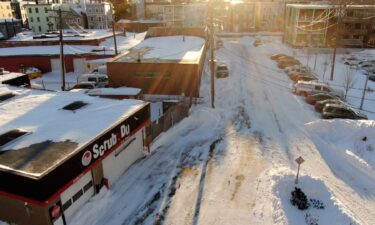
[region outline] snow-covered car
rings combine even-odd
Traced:
[[[343,62],[345,65],[354,66],[358,66],[361,61],[361,60],[356,57],[352,56],[347,56],[349,57],[343,57]]]
[[[216,71],[216,77],[219,78],[223,78],[228,77],[229,73],[228,67],[224,64],[222,63],[218,65],[217,64]]]
[[[318,101],[315,103],[314,107],[316,111],[321,113],[323,109],[326,104],[332,104],[347,105],[346,103],[341,100],[336,98],[337,99],[329,99]]]
[[[302,81],[317,81],[318,79],[318,78],[311,76],[302,75],[298,76],[293,77],[293,79],[291,79],[295,82]]]
[[[85,82],[94,82],[97,87],[104,87],[108,85],[108,77],[106,74],[98,73],[94,72],[96,73],[92,73],[84,74],[79,75],[78,80],[78,84]]]
[[[315,105],[315,104],[317,101],[321,101],[329,99],[338,99],[338,97],[331,95],[327,93],[318,93],[316,94],[310,95],[305,98],[307,99],[305,99],[308,104]]]
[[[341,118],[344,119],[362,119],[366,120],[368,119],[367,116],[355,109],[351,107],[345,105],[339,104],[326,104],[322,112],[322,118],[327,119]]]
[[[223,48],[224,47],[223,42],[223,41],[219,39],[220,40],[217,40],[215,45],[215,49]]]
[[[297,60],[291,57],[282,57],[277,60],[278,62],[278,68],[282,69],[286,69],[284,68],[288,67],[302,64]]]
[[[344,95],[343,91],[339,90],[335,90],[331,88],[328,84],[316,81],[300,81],[293,85],[293,92],[297,94],[297,95],[301,95],[306,97],[313,94],[325,92],[338,97],[343,100]]]
[[[263,43],[261,39],[256,39],[253,43],[254,46],[257,47],[263,44]]]
[[[287,73],[294,72],[300,72],[302,73],[311,72],[311,69],[309,67],[302,65],[295,65],[293,66],[287,67],[283,70]]]

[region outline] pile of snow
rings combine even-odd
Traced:
[[[346,120],[318,120],[313,122],[306,124],[306,128],[314,135],[318,137],[325,142],[335,146],[336,148],[341,150],[343,154],[345,154],[360,164],[364,165],[369,168],[375,170],[375,120],[366,121]]]
[[[273,202],[276,211],[279,212],[274,214],[274,222],[278,222],[281,224],[298,225],[305,224],[309,225],[324,224],[355,224],[357,222],[343,211],[342,206],[322,180],[307,176],[300,176],[298,185],[295,185],[295,175],[289,170],[281,171],[281,174],[279,169],[276,174],[272,174],[274,198]],[[300,210],[291,204],[291,193],[295,187],[301,188],[304,193],[305,193],[310,204],[309,208],[305,210]],[[320,204],[313,205],[317,202],[322,203]],[[322,208],[318,206],[324,206]]]

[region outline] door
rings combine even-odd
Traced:
[[[77,59],[73,59],[74,72],[78,74],[81,74],[85,72],[85,61],[87,61],[83,58],[75,58]]]
[[[60,59],[51,59],[51,70],[54,72],[61,71],[61,66]]]
[[[128,140],[109,155],[103,160],[103,170],[104,178],[108,179],[110,186],[124,173],[126,169],[132,165],[135,161],[143,156],[143,143],[142,130],[139,130],[135,135],[131,136]]]
[[[61,197],[62,207],[66,221],[69,225],[69,223],[77,209],[90,199],[94,194],[94,190],[93,186],[92,175],[91,170],[81,177],[61,194],[60,199]]]

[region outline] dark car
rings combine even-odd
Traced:
[[[314,106],[314,107],[316,111],[321,113],[326,104],[332,104],[345,105],[347,104],[339,99],[326,99],[328,100],[317,101]]]
[[[253,43],[253,44],[255,47],[259,46],[263,44],[261,40],[260,39],[256,39]]]
[[[306,102],[312,105],[315,105],[316,102],[319,101],[330,99],[339,99],[335,96],[333,96],[329,94],[325,93],[319,93],[311,95],[310,95],[305,98]]]
[[[278,58],[285,57],[285,56],[288,57],[290,57],[284,54],[280,53],[281,54],[277,54],[271,55],[270,59],[271,58],[273,60],[277,60]]]
[[[341,118],[346,119],[363,119],[367,120],[368,119],[367,116],[354,109],[350,107],[345,105],[333,104],[326,104],[326,105],[323,109],[322,114],[322,118],[325,119]]]
[[[216,69],[216,77],[219,78],[223,78],[228,77],[229,73],[228,67],[226,65],[222,64],[220,65],[218,65]]]

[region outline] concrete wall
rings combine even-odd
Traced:
[[[110,82],[110,86],[118,87],[123,86],[127,86],[141,88],[144,94],[173,95],[186,96],[199,97],[199,84],[201,76],[200,72],[203,65],[197,64],[162,63],[133,63],[109,62],[107,65],[107,70]]]
[[[51,59],[59,59],[59,55],[52,56],[34,55],[36,56],[30,55],[32,56],[8,56],[0,57],[0,67],[4,67],[5,70],[14,72],[19,71],[20,65],[21,63],[26,67],[36,67],[40,69],[44,73],[52,71],[51,64]],[[92,55],[84,56],[86,55],[79,56],[69,55],[65,56],[65,60],[66,72],[73,72],[74,70],[73,61],[75,58],[96,59],[113,57],[113,55]]]

